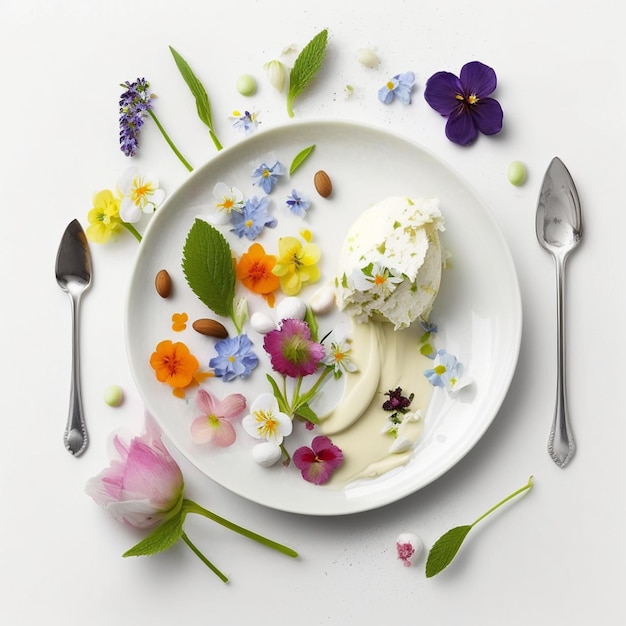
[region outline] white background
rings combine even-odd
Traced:
[[[248,624],[456,623],[476,625],[624,624],[625,501],[622,462],[626,430],[623,408],[624,215],[624,63],[626,50],[618,1],[572,2],[486,0],[437,2],[389,0],[374,6],[352,2],[253,2],[0,0],[1,136],[0,170],[2,299],[0,309],[3,344],[0,449],[0,621],[4,624]],[[200,548],[232,578],[225,587],[182,544],[154,558],[122,559],[120,555],[143,535],[112,520],[84,493],[85,482],[108,464],[107,439],[118,428],[137,435],[143,426],[143,406],[128,371],[123,338],[125,292],[138,244],[129,236],[104,246],[92,245],[95,279],[82,304],[83,394],[92,442],[84,457],[73,459],[61,444],[69,393],[70,337],[69,303],[53,277],[58,238],[75,216],[85,226],[93,192],[113,186],[130,161],[118,150],[117,103],[121,83],[145,75],[158,95],[158,116],[189,160],[198,166],[216,154],[167,47],[171,44],[189,61],[210,94],[218,136],[226,146],[244,139],[227,118],[234,108],[258,110],[264,129],[288,123],[284,99],[267,84],[262,67],[291,43],[301,46],[326,26],[331,34],[325,64],[314,84],[296,101],[296,118],[353,119],[399,132],[432,150],[470,181],[491,208],[506,237],[518,270],[524,313],[523,340],[517,371],[502,409],[480,443],[444,477],[406,499],[376,511],[337,518],[309,517],[278,512],[247,502],[211,482],[180,457],[189,496],[217,513],[296,548],[302,556],[292,561],[203,520],[190,518],[185,526]],[[570,465],[560,470],[545,451],[556,389],[554,264],[534,238],[534,214],[542,176],[553,155],[562,158],[576,181],[585,217],[584,242],[568,264],[567,319],[569,398],[578,451]],[[426,79],[439,69],[456,72],[471,59],[493,66],[500,79],[496,95],[506,113],[503,133],[462,149],[444,138],[444,121],[422,99]],[[532,492],[475,528],[450,568],[432,580],[424,577],[424,557],[407,569],[395,557],[395,538],[401,531],[417,532],[428,548],[447,528],[469,522],[532,476],[536,476]],[[157,172],[163,188],[171,193],[188,175],[149,122],[144,126],[137,166]],[[410,70],[417,75],[412,105],[378,103],[375,92],[391,75]],[[516,189],[506,179],[507,165],[516,158],[528,164],[528,182]],[[234,82],[241,73],[252,73],[260,83],[257,95],[247,100],[237,93]],[[110,383],[123,386],[127,401],[117,409],[109,408],[101,397]],[[383,62],[374,70],[358,65],[356,49],[375,48]],[[347,82],[356,88],[351,99],[344,96]]]

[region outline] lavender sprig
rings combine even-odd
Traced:
[[[126,156],[135,156],[138,146],[138,138],[140,130],[144,123],[145,118],[149,115],[154,121],[165,140],[188,171],[193,171],[192,167],[179,151],[156,116],[152,108],[152,100],[153,96],[150,92],[150,84],[143,78],[139,78],[131,83],[127,81],[119,86],[127,88],[121,95],[119,100],[120,148]]]

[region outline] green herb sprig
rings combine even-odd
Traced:
[[[219,231],[204,220],[196,219],[187,236],[183,249],[182,270],[189,286],[199,299],[209,308],[218,315],[231,318],[238,333],[241,333],[247,314],[245,303],[239,302],[236,307],[234,301],[236,282],[236,277],[232,252],[230,246],[224,237]]]
[[[140,556],[149,556],[168,549],[174,545],[181,538],[199,558],[224,582],[228,582],[228,578],[210,561],[205,557],[191,541],[184,531],[183,526],[187,514],[192,513],[205,517],[221,525],[230,530],[293,558],[297,557],[298,553],[290,548],[237,525],[209,511],[191,500],[183,499],[182,504],[178,512],[165,522],[161,524],[140,542],[125,552],[123,557]]]
[[[290,166],[289,171],[289,176],[293,175],[298,168],[302,165],[311,154],[315,147],[315,143],[305,148],[298,153],[294,158]]]
[[[328,36],[328,30],[324,29],[314,37],[303,49],[297,57],[289,76],[289,86],[287,98],[287,109],[289,117],[294,117],[293,107],[293,103],[295,99],[305,88],[315,76],[319,70],[325,55]]]
[[[210,136],[217,150],[221,150],[223,147],[215,134],[209,98],[204,87],[183,57],[171,46],[169,46],[170,51],[181,74],[195,99],[198,116],[203,123],[208,127]]]
[[[429,578],[434,576],[444,570],[453,560],[471,529],[490,514],[510,500],[519,495],[531,489],[533,482],[533,476],[531,476],[526,485],[518,489],[502,500],[470,524],[456,527],[448,531],[437,540],[429,552],[426,563],[426,577]]]

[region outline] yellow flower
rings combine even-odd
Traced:
[[[121,227],[121,220],[119,216],[120,200],[114,196],[110,190],[104,190],[95,194],[93,200],[93,208],[89,211],[87,216],[89,223],[86,233],[87,238],[91,241],[98,243],[104,243],[108,241],[113,233]]]
[[[316,282],[320,277],[320,272],[317,266],[321,253],[317,245],[307,242],[303,245],[300,240],[294,237],[280,237],[278,243],[278,260],[271,272],[280,278],[280,287],[284,294],[290,296],[298,294],[304,285]]]

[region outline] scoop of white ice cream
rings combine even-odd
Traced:
[[[363,212],[349,229],[341,249],[337,282],[339,306],[359,322],[371,320],[391,322],[396,330],[407,327],[419,317],[427,318],[439,290],[442,268],[442,254],[438,233],[444,230],[444,221],[440,211],[438,198],[425,198],[391,197],[373,205]]]

